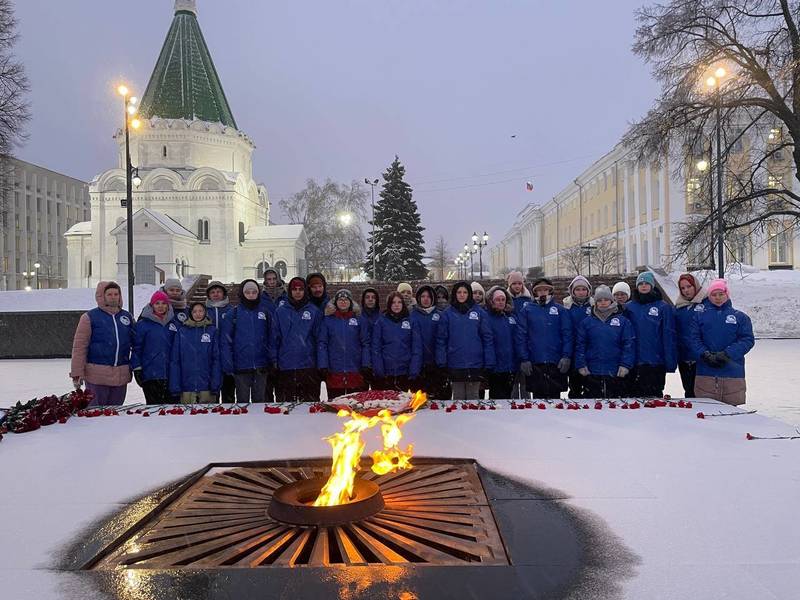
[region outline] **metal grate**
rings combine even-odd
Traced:
[[[359,476],[375,481],[380,486],[386,505],[381,512],[365,520],[338,527],[298,527],[276,522],[266,514],[273,491],[283,484],[329,473],[329,469],[314,466],[217,468],[210,470],[143,528],[94,565],[93,569],[136,568],[210,568],[274,567],[388,564],[457,565],[509,565],[506,553],[474,463],[430,463],[417,465],[411,470],[376,477],[371,471],[362,471]]]

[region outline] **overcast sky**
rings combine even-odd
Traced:
[[[267,185],[274,208],[273,221],[284,221],[276,206],[280,198],[301,189],[308,178],[348,181],[378,176],[398,153],[422,215],[428,246],[441,234],[455,250],[476,230],[487,230],[494,242],[503,236],[527,202],[545,202],[618,141],[630,121],[645,113],[658,90],[646,66],[630,52],[635,24],[633,11],[646,0],[582,1],[474,0],[317,0],[311,1],[197,0],[200,23],[239,127],[255,141],[254,177]],[[85,180],[115,165],[115,151],[111,135],[122,116],[114,85],[123,76],[140,96],[144,90],[173,16],[173,0],[16,0],[21,37],[17,50],[30,75],[33,116],[28,144],[17,153],[21,158]],[[526,192],[525,181],[534,182],[534,192]]]

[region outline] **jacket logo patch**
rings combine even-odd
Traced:
[[[440,320],[440,316],[438,313],[434,313],[432,316],[432,321],[438,321]]]
[[[737,324],[737,321],[736,316],[731,314],[732,315],[727,315],[726,318],[725,322],[728,324]]]
[[[278,306],[279,307],[283,306],[286,302],[286,300],[283,300],[283,299],[279,301]]]
[[[174,323],[170,323],[169,326],[169,330],[174,331],[172,332],[177,332],[177,328]]]
[[[555,306],[551,306],[549,310],[549,314],[552,315],[558,315],[558,308]]]
[[[648,315],[653,316],[659,316],[659,311],[658,307],[654,307],[650,307],[650,308],[648,312]]]
[[[704,305],[702,304],[697,304],[694,309],[695,312],[704,312]]]
[[[184,322],[185,321],[187,317],[186,314],[182,313],[178,313],[177,316],[178,320],[182,322]]]
[[[591,315],[591,309],[590,307],[586,307],[585,312],[586,315]]]
[[[203,333],[200,341],[204,343],[209,343],[211,342],[211,338],[210,334],[206,333]]]
[[[266,314],[263,312],[259,312],[258,315],[258,319],[261,320],[266,320]]]
[[[348,322],[348,325],[351,326],[358,326],[358,320],[355,318],[350,318]]]
[[[472,312],[469,313],[469,319],[472,320],[478,320],[479,318],[477,312],[472,311]]]
[[[510,325],[516,325],[517,323],[514,317],[508,317],[508,321]]]
[[[409,321],[405,320],[403,322],[402,320],[401,327],[403,329],[411,329],[411,325]]]
[[[130,319],[126,316],[124,315],[120,317],[120,322],[124,325],[130,325]]]
[[[620,322],[618,318],[614,317],[616,318],[612,318],[609,323],[611,325],[609,326],[614,326],[618,327],[620,326]]]
[[[310,311],[304,311],[302,314],[301,319],[304,320],[311,320],[311,315]]]

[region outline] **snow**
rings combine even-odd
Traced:
[[[95,298],[95,287],[90,288],[44,289],[26,291],[10,291],[0,292],[0,312],[24,312],[89,310],[97,306]],[[157,290],[158,286],[142,284],[134,286],[135,313],[140,312],[142,307],[149,302],[151,296]],[[124,307],[127,309],[127,286],[121,286]]]
[[[418,455],[472,457],[488,468],[560,490],[568,496],[567,503],[589,511],[602,520],[640,560],[631,579],[620,582],[624,598],[749,598],[770,599],[795,597],[800,584],[800,522],[796,515],[800,486],[800,443],[789,441],[746,441],[744,434],[779,435],[792,431],[785,425],[757,414],[696,420],[695,409],[642,409],[638,411],[561,411],[547,410],[472,412],[423,411],[403,429]],[[51,570],[55,556],[86,527],[134,497],[214,461],[219,462],[314,457],[330,453],[323,437],[340,429],[341,420],[332,414],[309,414],[301,408],[287,416],[254,412],[238,416],[203,415],[144,418],[132,416],[90,419],[72,418],[68,423],[17,436],[9,435],[0,445],[0,472],[4,473],[0,507],[7,516],[0,542],[0,586],[4,597],[19,600],[96,597],[88,577]],[[713,402],[697,406],[707,413],[733,410]],[[367,437],[368,453],[376,441]]]

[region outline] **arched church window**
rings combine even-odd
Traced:
[[[261,261],[257,266],[256,270],[257,274],[257,279],[261,280],[264,276],[265,271],[270,267],[269,263],[265,261]]]
[[[202,242],[210,242],[210,223],[209,219],[198,219],[198,226],[197,230],[198,240]]]
[[[162,148],[162,158],[167,158],[167,147],[165,144]]]
[[[175,272],[178,277],[182,277],[181,272],[181,263],[180,261],[177,257],[175,260]]]
[[[181,263],[181,278],[186,277],[188,264],[186,260],[182,260]]]
[[[287,265],[285,261],[280,260],[275,263],[275,269],[280,273],[281,279],[285,279],[287,275]]]
[[[239,243],[240,245],[244,243],[245,239],[245,227],[244,223],[240,221],[238,224]]]
[[[88,260],[87,269],[87,276],[90,277],[92,276],[92,260]]]

